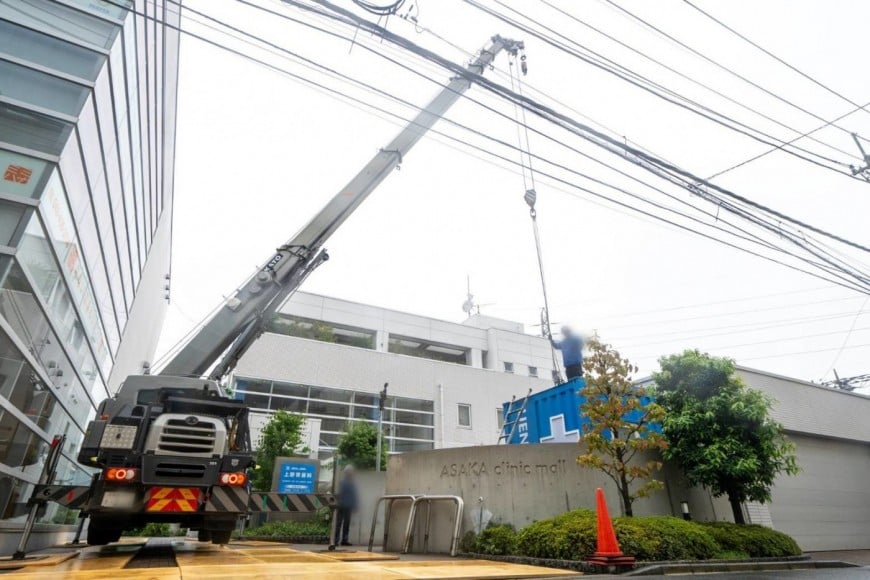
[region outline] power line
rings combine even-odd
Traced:
[[[539,0],[544,4],[560,14],[616,43],[643,58],[677,75],[681,78],[693,84],[705,89],[735,105],[751,112],[786,129],[800,135],[777,146],[774,150],[778,150],[785,146],[790,145],[799,139],[809,137],[810,140],[850,157],[856,157],[855,153],[844,150],[809,136],[820,129],[805,133],[797,129],[747,105],[743,101],[733,98],[710,86],[654,58],[623,41],[586,22],[567,11],[551,3],[547,0]],[[495,2],[515,12],[517,11],[498,0]],[[577,42],[559,33],[562,37],[581,47]],[[826,124],[826,126],[840,119],[837,119]],[[535,21],[527,17],[531,21]]]
[[[827,281],[831,280],[804,270],[757,253],[747,249],[714,237],[708,235],[693,229],[671,221],[621,202],[612,199],[593,191],[549,174],[545,175],[573,188],[601,198],[615,204],[648,216],[658,220],[677,227],[703,236],[749,253],[775,262],[797,270],[806,273],[819,277]],[[292,77],[314,86],[332,93],[336,93],[348,98],[348,96],[332,89],[299,76],[259,60],[224,46],[194,34],[192,35],[218,47],[224,48],[245,58],[251,59],[273,70],[287,74]],[[472,147],[486,154],[494,156],[515,165],[515,162],[486,150],[457,139],[455,137],[441,133],[444,136],[450,139],[464,144],[464,145]],[[372,107],[370,103],[360,101],[351,97],[351,99],[356,101],[368,107]],[[396,114],[381,109],[377,110],[392,116]],[[564,169],[574,172],[569,168],[562,166]],[[188,31],[181,31],[187,34],[192,34]],[[647,203],[652,203],[646,200],[639,198]],[[853,289],[858,289],[847,285]],[[670,210],[669,208],[664,208]]]
[[[661,35],[706,61],[720,69],[743,81],[770,96],[820,121],[825,122],[826,120],[822,117],[764,87],[700,52],[661,29],[621,6],[613,0],[603,0],[608,4]],[[852,132],[836,124],[832,124],[832,126],[850,135]]]
[[[686,4],[749,44],[806,79],[830,93],[836,96],[860,110],[868,112],[867,108],[870,104],[861,105],[845,96],[841,93],[833,89],[792,65],[750,39],[725,23],[699,7],[688,0],[683,0]]]
[[[669,89],[579,44],[574,40],[569,38],[523,14],[522,16],[546,30],[550,35],[562,37],[566,42],[577,46],[610,63],[605,64],[568,47],[563,43],[557,43],[552,38],[474,0],[463,0],[468,4],[500,20],[525,32],[563,52],[604,71],[663,100],[768,146],[783,145],[782,140],[703,105]],[[849,167],[848,163],[829,158],[798,146],[793,146],[797,151],[782,148],[783,152],[822,168],[832,171],[840,175],[855,179],[851,172],[843,171],[797,152],[799,151],[838,166]],[[621,69],[626,72],[621,72],[615,69]],[[848,153],[851,158],[855,155]]]

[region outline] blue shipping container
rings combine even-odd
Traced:
[[[582,379],[578,378],[531,395],[524,411],[520,417],[508,443],[513,444],[578,442],[583,433],[583,425],[590,423],[587,417],[581,416],[580,407],[586,399],[578,393],[586,386]],[[633,422],[639,420],[642,414],[639,410],[626,415],[626,420]],[[503,415],[507,424],[507,414],[510,406],[509,402],[503,404]],[[660,432],[660,425],[651,425],[650,430]],[[651,401],[651,397],[642,397],[642,401],[644,405]],[[509,431],[510,427],[506,425],[505,432]]]

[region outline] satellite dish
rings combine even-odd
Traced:
[[[473,296],[469,294],[468,299],[463,303],[462,308],[467,315],[471,315],[474,308]]]

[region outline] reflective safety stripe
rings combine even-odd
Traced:
[[[54,502],[72,509],[80,509],[88,502],[90,495],[90,488],[86,486],[43,485],[42,485],[36,485],[33,493],[30,499],[30,503],[37,503]]]
[[[201,496],[201,490],[197,488],[174,488],[156,487],[150,489],[148,493],[148,500],[146,506],[146,511],[153,512],[186,512],[197,511],[199,507],[199,500]]]

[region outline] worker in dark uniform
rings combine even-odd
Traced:
[[[583,342],[581,338],[573,333],[569,327],[566,326],[561,328],[562,337],[562,341],[556,341],[551,337],[550,339],[553,346],[561,352],[568,380],[582,376],[583,372],[582,367],[582,358]]]
[[[358,508],[358,494],[355,479],[355,473],[354,468],[350,465],[346,465],[343,470],[343,477],[339,485],[337,501],[335,535],[333,545],[338,545],[340,539],[340,545],[345,546],[353,545],[349,542],[349,533],[351,514]]]

